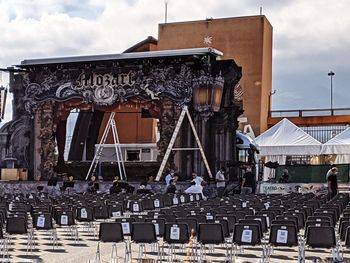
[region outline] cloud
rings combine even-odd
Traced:
[[[347,31],[350,27],[349,4],[348,0],[339,0],[330,2],[325,0],[287,0],[283,1],[267,0],[247,0],[243,1],[219,0],[107,0],[0,0],[0,31],[1,35],[0,48],[0,68],[20,63],[23,59],[31,58],[114,53],[119,53],[150,35],[157,37],[158,23],[164,23],[165,2],[168,2],[168,22],[172,22],[204,19],[209,17],[218,18],[259,14],[259,7],[263,5],[263,11],[273,26],[274,34],[273,67],[273,89],[278,91],[273,97],[273,107],[296,108],[312,106],[321,108],[328,107],[329,95],[329,80],[326,73],[333,69],[336,73],[335,79],[336,89],[335,99],[339,100],[339,105],[347,106],[350,98],[347,91],[350,80],[349,70],[350,50],[350,35]],[[318,95],[310,99],[314,92]]]

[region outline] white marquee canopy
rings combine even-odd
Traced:
[[[322,144],[317,140],[305,132],[300,128],[287,119],[285,118],[279,122],[275,125],[263,133],[255,139],[256,142],[259,146],[261,156],[278,155],[319,155],[320,153]]]
[[[349,127],[331,139],[325,143],[324,143],[322,147],[321,154],[350,154],[350,127]]]

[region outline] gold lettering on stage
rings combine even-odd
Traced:
[[[127,86],[125,85],[131,86],[135,84],[134,75],[136,74],[132,71],[131,71],[127,73],[121,73],[117,75],[113,75],[108,73],[107,74],[103,74],[93,73],[89,74],[81,73],[78,78],[76,82],[78,87],[81,88],[99,87],[104,86],[120,87]]]

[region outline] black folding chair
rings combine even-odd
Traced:
[[[54,250],[57,245],[57,232],[53,225],[52,218],[50,213],[37,213],[33,215],[33,226],[36,230],[41,231],[48,231],[50,235],[50,239]]]
[[[210,245],[211,247],[210,251],[208,252],[214,252],[214,245],[225,245],[226,253],[226,260],[229,257],[227,244],[225,241],[225,239],[222,224],[218,223],[200,223],[198,229],[197,240],[199,244],[200,252],[200,262],[201,262],[206,259],[207,252],[206,249],[206,245]]]
[[[157,248],[157,260],[160,260],[160,250],[158,241],[154,224],[149,222],[135,222],[137,223],[133,223],[131,235],[131,241],[138,245],[139,246],[138,255],[138,260],[144,259],[143,258],[143,257],[146,251],[146,244],[155,244]]]
[[[315,226],[311,226],[307,228],[306,239],[306,244],[309,248],[313,248],[331,249],[331,253],[332,255],[333,261],[338,260],[340,259],[339,250],[336,240],[336,238],[335,231],[333,226],[323,226],[319,227]],[[305,255],[302,257],[305,258]],[[302,250],[305,251],[305,249]]]
[[[262,257],[261,255],[262,260],[265,260],[267,254],[267,250],[265,245],[261,243],[261,230],[258,224],[245,224],[237,223],[239,224],[235,224],[235,228],[234,228],[232,244],[231,251],[231,260],[232,262],[232,257],[236,258],[237,256],[237,247],[250,246],[248,247],[262,246]]]
[[[191,256],[192,256],[191,260],[193,260],[194,251],[195,247],[195,244],[193,244],[193,236],[190,236],[188,225],[183,223],[171,224],[173,223],[167,223],[166,225],[165,223],[164,243],[168,244],[167,262],[174,262],[176,258],[174,255],[176,255],[176,246],[174,245],[181,245],[182,247],[186,244],[188,244],[191,249]],[[163,243],[162,252],[162,257],[160,258],[163,258],[164,252],[164,245]]]
[[[268,254],[268,258],[270,258],[272,249],[270,248],[283,247],[298,247],[298,262],[301,262],[302,254],[302,253],[300,249],[301,246],[299,241],[297,227],[294,225],[282,225],[284,224],[279,225],[273,224],[271,227],[270,231],[269,242]]]
[[[113,243],[112,246],[111,259],[112,263],[114,259],[118,259],[117,243],[124,243],[125,247],[124,262],[128,262],[131,258],[131,253],[129,249],[129,247],[124,237],[121,223],[100,223],[99,237],[99,241],[97,247],[96,256],[95,260],[97,261],[95,262],[100,262],[100,242],[109,243]]]

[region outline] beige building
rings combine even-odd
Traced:
[[[247,123],[242,124],[250,124],[253,128],[255,135],[258,135],[267,129],[267,122],[270,103],[272,80],[272,27],[265,16],[250,16],[248,17],[240,17],[217,19],[210,19],[198,21],[183,22],[160,24],[157,49],[160,50],[165,50],[187,48],[195,48],[209,46],[216,48],[224,53],[223,59],[234,59],[238,65],[242,67],[243,76],[240,82],[240,84],[243,89],[243,106],[244,112],[243,116],[247,118]]]

